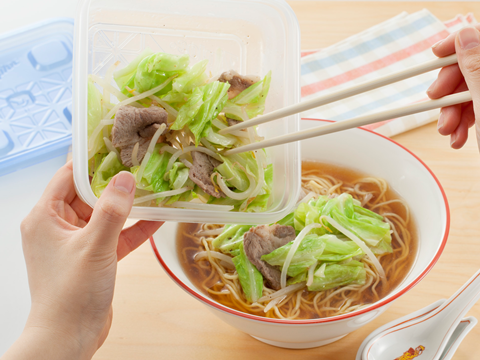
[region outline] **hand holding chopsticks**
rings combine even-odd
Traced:
[[[286,135],[239,147],[235,149],[226,151],[227,155],[293,142],[369,124],[439,108],[471,101],[471,96],[467,90],[466,92],[451,95],[435,100],[430,100],[377,113],[337,122],[306,131]],[[384,77],[319,97],[281,109],[276,110],[272,112],[221,130],[219,133],[223,134],[257,125],[314,108],[396,82],[436,69],[457,63],[456,53],[447,57],[436,59]]]

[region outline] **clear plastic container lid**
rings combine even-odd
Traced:
[[[263,76],[272,70],[272,81],[267,99],[265,113],[300,101],[299,81],[300,37],[298,22],[291,8],[282,0],[123,0],[80,0],[78,15],[75,24],[75,43],[73,141],[74,177],[77,193],[88,204],[93,206],[97,200],[90,187],[88,172],[87,117],[87,76],[93,74],[104,77],[107,71],[116,61],[120,61],[119,68],[123,68],[146,48],[173,54],[189,54],[191,65],[208,58],[207,72],[217,75],[231,69],[240,73]],[[267,211],[260,213],[250,213],[135,206],[130,214],[133,218],[187,222],[262,224],[274,222],[288,214],[296,203],[300,184],[300,152],[298,142],[267,149],[267,156],[273,165],[274,172],[271,199]],[[267,139],[297,131],[299,126],[299,114],[258,126],[258,133]],[[119,102],[112,96],[112,102]]]
[[[71,88],[73,33],[73,19],[59,18],[32,25],[0,36],[0,176],[68,152],[68,148],[71,143],[72,96]]]

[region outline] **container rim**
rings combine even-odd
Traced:
[[[90,9],[95,0],[79,0],[77,7],[77,14],[75,20],[73,82],[72,127],[73,131],[72,142],[74,165],[74,183],[77,194],[84,202],[93,208],[98,200],[89,185],[88,162],[87,154],[85,150],[85,142],[86,132],[83,128],[85,122],[79,119],[87,119],[86,100],[88,96],[87,82],[89,58],[89,45]],[[230,212],[221,211],[155,207],[145,207],[135,206],[130,214],[131,218],[137,219],[174,221],[180,219],[195,222],[207,222],[220,217],[227,222],[242,224],[258,224],[276,221],[286,215],[295,204],[300,186],[300,144],[288,144],[286,154],[293,154],[289,167],[293,175],[285,176],[285,183],[289,189],[289,196],[279,197],[280,201],[265,212],[251,213]],[[254,3],[265,4],[278,10],[278,15],[283,24],[283,30],[287,33],[286,24],[288,19],[288,45],[298,53],[298,57],[293,56],[284,64],[289,65],[294,64],[297,68],[297,73],[292,79],[293,89],[291,94],[297,103],[300,99],[300,88],[299,84],[300,32],[298,21],[291,7],[283,0],[214,0],[224,3],[232,2],[239,3]],[[293,121],[297,131],[299,124],[299,115],[295,115]]]

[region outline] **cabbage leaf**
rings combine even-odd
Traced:
[[[96,171],[94,175],[92,180],[91,187],[94,193],[98,197],[100,197],[102,193],[112,178],[121,171],[128,170],[119,160],[115,152],[111,151],[106,157],[104,157],[100,165]]]
[[[239,245],[239,254],[233,258],[233,262],[237,271],[242,289],[246,297],[249,302],[255,302],[262,296],[263,288],[263,276],[256,268],[248,259],[244,251],[243,242]]]
[[[263,113],[265,108],[265,101],[270,87],[271,77],[271,72],[269,72],[262,80],[257,82],[241,92],[241,93],[226,102],[224,110],[226,117],[234,119],[244,121],[251,119]]]
[[[87,112],[87,128],[88,140],[91,137],[93,132],[98,126],[103,117],[102,104],[102,100],[103,98],[100,92],[94,84],[94,83],[89,77],[88,82]],[[102,153],[108,153],[108,152],[103,139],[103,131],[101,131],[94,140],[93,147],[89,153],[95,154]]]
[[[251,225],[226,225],[224,231],[214,239],[212,245],[218,250],[226,254],[230,254],[235,256],[238,255],[238,250],[243,241],[244,234],[251,228],[254,227]]]
[[[126,86],[141,93],[160,85],[173,75],[181,76],[186,72],[189,62],[189,55],[183,55],[180,56],[159,52],[142,59],[128,80],[124,82],[125,76],[115,79],[117,84],[123,93],[129,96],[131,95],[126,88]],[[173,85],[170,83],[155,95],[165,94],[172,90]]]
[[[327,264],[324,271],[324,277],[317,276],[319,266],[314,274],[313,283],[308,288],[309,291],[322,291],[342,286],[358,284],[361,285],[365,284],[366,272],[363,263],[354,260],[344,264]],[[288,285],[304,281],[307,279],[307,274],[304,272],[288,280]]]

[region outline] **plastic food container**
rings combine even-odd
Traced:
[[[90,188],[88,175],[87,134],[87,75],[92,74],[104,76],[108,68],[117,61],[121,62],[119,68],[124,67],[146,48],[174,54],[189,54],[191,64],[205,59],[209,60],[208,70],[214,75],[232,69],[244,74],[263,75],[272,70],[272,80],[265,112],[299,102],[299,68],[300,40],[298,22],[293,12],[286,2],[277,0],[178,0],[174,1],[158,0],[80,0],[75,27],[75,58],[73,88],[74,99],[73,116],[73,142],[74,176],[77,193],[86,203],[93,207],[97,199]],[[272,195],[268,210],[262,213],[247,213],[154,207],[133,207],[131,218],[171,221],[258,224],[270,223],[278,220],[287,214],[296,203],[300,184],[300,158],[299,145],[295,143],[267,149],[267,155],[274,167],[274,179]],[[268,139],[297,131],[299,126],[299,116],[295,115],[259,126],[258,133]]]
[[[71,143],[71,111],[72,95],[71,90],[73,31],[73,19],[61,18],[42,22],[7,33],[0,37],[0,176],[68,152],[68,148]]]

